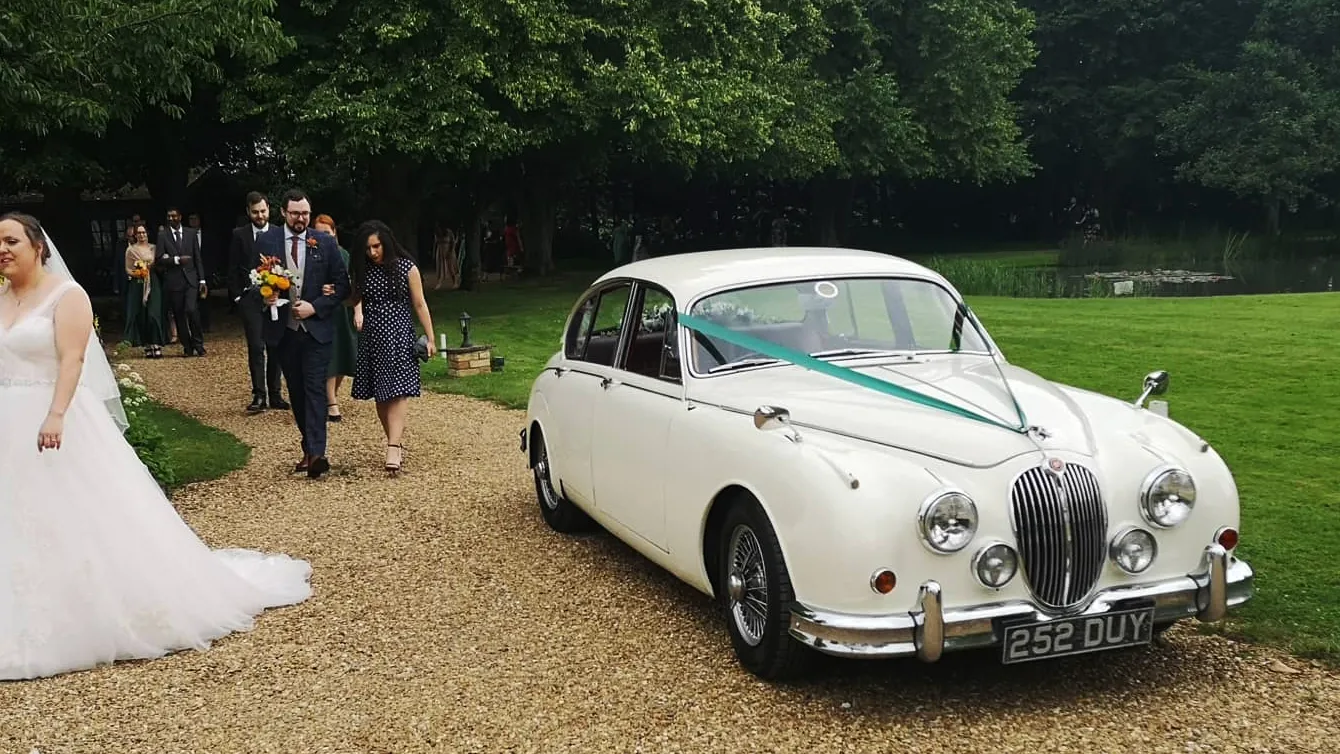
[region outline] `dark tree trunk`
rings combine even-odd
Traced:
[[[1271,196],[1265,203],[1267,227],[1268,234],[1273,237],[1280,235],[1281,223],[1281,201]]]
[[[553,253],[553,243],[556,221],[558,192],[563,183],[557,162],[540,157],[524,163],[517,206],[523,243],[525,247],[525,265],[527,274],[547,276],[554,270]]]
[[[846,240],[854,191],[854,183],[851,179],[835,178],[819,178],[812,180],[810,188],[810,196],[812,219],[812,233],[815,245],[822,246],[841,246]]]
[[[402,247],[406,248],[417,261],[431,256],[420,249],[418,229],[420,214],[417,187],[419,183],[411,162],[399,156],[388,156],[371,157],[368,165],[369,186],[373,216],[389,225]]]
[[[465,234],[465,258],[460,272],[461,278],[460,289],[470,291],[475,290],[479,277],[482,261],[483,222],[487,209],[487,202],[481,198],[477,198],[469,214],[469,220],[464,230]]]
[[[549,181],[533,179],[528,180],[524,200],[520,205],[521,232],[525,248],[525,264],[527,271],[543,277],[554,270],[553,255],[553,243],[556,219],[556,189]]]

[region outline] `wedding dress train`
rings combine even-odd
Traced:
[[[239,549],[210,550],[180,518],[99,399],[81,384],[65,415],[62,448],[38,452],[37,435],[50,406],[58,371],[52,316],[56,302],[78,284],[64,279],[42,304],[7,327],[0,321],[0,681],[43,677],[129,659],[156,658],[185,648],[206,649],[212,640],[253,627],[253,618],[267,608],[299,603],[311,596],[309,563],[286,556]]]

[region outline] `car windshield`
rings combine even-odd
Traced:
[[[960,352],[989,353],[987,344],[946,288],[924,279],[851,277],[814,279],[737,289],[711,295],[697,302],[689,313],[735,332],[823,359],[837,359],[866,356],[908,356],[927,353]],[[771,356],[720,338],[694,332],[693,367],[700,372],[723,371],[771,362]]]

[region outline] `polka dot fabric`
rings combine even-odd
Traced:
[[[383,265],[368,264],[362,302],[364,321],[360,336],[355,373],[351,393],[354,399],[384,401],[402,397],[416,397],[420,395],[420,366],[415,354],[416,334],[408,290],[407,277],[414,264],[410,259],[397,260],[397,272],[394,280]]]

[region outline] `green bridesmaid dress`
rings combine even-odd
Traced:
[[[123,340],[132,346],[144,348],[147,356],[154,357],[161,356],[162,347],[165,343],[167,330],[163,314],[164,308],[163,283],[155,268],[151,270],[151,276],[148,282],[149,294],[146,301],[144,295],[145,281],[130,276],[128,263],[126,274],[127,282],[124,317],[125,325]],[[128,254],[127,262],[132,261]]]
[[[348,377],[354,376],[358,339],[353,322],[353,307],[341,305],[334,314],[335,322],[332,356],[328,372],[328,378],[342,375]],[[347,270],[349,263],[349,253],[345,249],[339,248]]]

